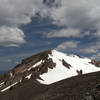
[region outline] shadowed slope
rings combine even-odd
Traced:
[[[16,86],[11,90],[7,91],[3,93],[0,93],[0,100],[100,100],[100,80],[99,75],[100,77],[100,72],[97,72],[95,73],[83,75],[78,76],[64,80],[61,81],[50,85],[43,85],[34,80],[30,79],[29,81],[26,81]],[[89,98],[90,97],[94,99],[86,99],[84,98]]]

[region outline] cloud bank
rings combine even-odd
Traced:
[[[50,17],[53,21],[52,23],[57,25],[58,26],[64,26],[65,28],[66,29],[52,31],[52,29],[50,33],[47,33],[47,37],[51,38],[56,37],[78,37],[86,35],[89,35],[92,32],[90,31],[96,30],[96,32],[92,34],[95,36],[100,36],[100,13],[99,15],[100,7],[100,1],[96,0],[76,0],[75,2],[72,0],[0,0],[0,27],[1,27],[6,26],[11,28],[15,28],[17,27],[20,31],[19,26],[23,24],[27,24],[31,22],[31,18],[36,15],[37,11],[39,13],[41,17]],[[11,33],[8,33],[8,37],[9,35]],[[5,30],[7,30],[6,27],[5,28]],[[2,34],[0,33],[0,35],[4,35]],[[23,37],[20,38],[24,39]],[[88,33],[90,33],[89,34],[85,34]],[[85,35],[82,35],[83,34]]]
[[[74,36],[77,35],[79,35],[79,31],[80,31],[80,35],[83,34],[84,34],[89,31],[92,32],[90,31],[97,30],[95,31],[97,32],[92,35],[99,36],[100,36],[100,13],[99,15],[100,7],[100,1],[96,0],[76,0],[75,2],[72,0],[59,0],[61,1],[57,2],[61,4],[57,7],[59,8],[52,7],[49,13],[48,14],[50,13],[50,15],[53,19],[54,20],[53,23],[60,26],[64,26],[66,27],[66,37],[68,36],[68,31],[69,29],[73,30],[77,30],[78,32],[75,31]],[[54,36],[58,37],[59,35],[60,34],[62,34],[62,36],[60,35],[62,37],[64,37],[65,35],[63,35],[60,30],[58,33],[60,33],[58,35],[56,34],[57,32],[52,35],[52,37]],[[74,35],[70,35],[69,36],[69,37],[72,36]],[[65,34],[65,31],[64,32]],[[83,31],[85,32],[82,32]],[[70,31],[69,33],[70,34]]]
[[[21,25],[30,23],[32,21],[31,18],[35,16],[38,12],[42,19],[43,18],[48,17],[52,19],[52,24],[54,24],[64,28],[57,30],[52,30],[44,35],[48,38],[55,38],[53,37],[59,38],[63,38],[61,37],[67,38],[71,37],[76,38],[84,38],[85,36],[96,37],[98,40],[100,37],[100,1],[98,0],[75,0],[77,1],[69,0],[0,0],[0,46],[18,46],[26,42],[25,39],[25,35],[23,31],[19,28]],[[62,43],[57,46],[57,48],[59,48],[66,49],[66,47],[71,48],[75,48],[77,45],[77,41],[73,44],[70,40],[68,45],[68,41],[65,41],[65,43]],[[82,51],[83,49],[85,53],[89,53],[89,52],[93,53],[98,52],[100,48],[97,46],[93,47],[91,44],[89,49],[85,47],[81,49],[80,48],[80,52],[84,52]],[[72,47],[68,46],[71,43]],[[65,48],[63,48],[62,44],[63,45],[65,45]],[[95,45],[95,44],[96,43],[92,44]],[[95,47],[96,49],[96,50],[94,49]]]
[[[16,46],[16,47],[20,45],[21,44],[25,43],[24,36],[25,38],[23,31],[17,28],[18,27],[13,27],[1,26],[0,29],[0,45],[5,46]]]
[[[66,41],[68,42],[64,42],[59,45],[58,45],[56,49],[59,50],[65,50],[77,48],[77,47],[79,43],[79,41]]]
[[[25,43],[24,36],[25,36],[23,31],[20,28],[19,30],[19,26],[23,24],[27,24],[31,22],[31,17],[36,15],[37,11],[39,11],[40,8],[42,8],[42,1],[40,0],[0,0],[0,46],[17,46],[21,44]]]

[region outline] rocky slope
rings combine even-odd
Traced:
[[[71,55],[65,54],[55,50],[48,50],[32,56],[26,59],[22,60],[22,63],[18,65],[14,68],[5,74],[1,76],[0,77],[0,98],[2,98],[1,100],[45,100],[75,100],[76,99],[68,99],[67,99],[67,95],[69,95],[68,91],[71,92],[70,89],[74,90],[73,91],[70,95],[69,98],[73,95],[73,96],[76,95],[76,97],[75,98],[81,94],[79,93],[75,93],[75,91],[80,92],[83,86],[85,89],[83,89],[82,98],[95,98],[91,96],[90,93],[92,90],[91,91],[87,89],[90,85],[90,88],[93,89],[94,93],[98,89],[95,87],[99,87],[99,76],[100,66],[99,62],[86,58],[74,55]],[[28,92],[26,91],[30,92],[28,94],[24,96],[24,92]],[[93,72],[97,72],[93,74],[87,74]],[[94,84],[96,85],[92,87],[90,84]],[[83,100],[93,100],[91,99],[82,99]],[[38,93],[39,97],[38,99],[37,95]],[[90,96],[86,97],[88,93],[88,95],[90,95]],[[76,100],[78,100],[82,100],[81,99],[77,99]],[[61,98],[65,98],[66,99],[61,99]],[[82,75],[85,74],[87,75]],[[97,83],[94,82],[96,81]],[[98,76],[98,80],[97,78]],[[76,88],[75,86],[76,84]],[[53,98],[52,96],[53,94]]]
[[[0,100],[100,100],[100,72],[96,72],[96,73],[89,74],[76,76],[71,78],[66,79],[59,82],[58,82],[48,85],[41,84],[37,81],[33,79],[32,78],[27,81],[28,80],[24,80],[22,83],[18,84],[9,90],[4,92],[0,93]]]

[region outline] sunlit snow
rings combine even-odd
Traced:
[[[24,78],[30,79],[32,75],[32,74],[29,75]]]
[[[33,68],[37,67],[39,65],[44,61],[41,60],[28,69],[28,71],[32,69]]]
[[[73,55],[67,55],[58,51],[54,50],[52,50],[52,54],[49,54],[49,58],[50,58],[52,59],[55,64],[56,62],[56,67],[52,68],[54,69],[49,69],[48,72],[41,75],[39,76],[44,80],[37,79],[40,83],[45,84],[50,84],[64,79],[74,76],[78,75],[77,74],[76,70],[82,70],[83,72],[83,74],[88,73],[99,71],[100,71],[100,68],[97,67],[90,63],[88,63],[92,61],[91,60],[87,58],[81,58],[77,56]],[[69,64],[71,65],[70,69],[69,69],[62,64],[62,61],[63,59]]]
[[[0,86],[1,88],[4,83],[3,81],[1,84],[0,82]]]
[[[15,82],[15,83],[7,87],[0,91],[3,92],[9,89],[18,83],[19,82]]]

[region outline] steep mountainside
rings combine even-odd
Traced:
[[[68,92],[72,92],[68,90],[68,86],[71,86],[71,88],[69,87],[71,90],[73,86],[73,94],[73,95],[77,94],[76,96],[80,95],[74,92],[77,90],[74,90],[75,88],[78,89],[79,89],[77,92],[81,91],[81,85],[82,83],[82,87],[86,88],[87,90],[84,90],[83,93],[85,93],[85,91],[88,93],[88,89],[87,88],[89,83],[89,80],[94,84],[99,86],[99,82],[97,83],[94,82],[100,79],[96,79],[100,73],[99,74],[100,68],[100,62],[97,62],[93,60],[86,58],[74,55],[71,55],[65,54],[55,50],[48,50],[32,56],[26,59],[22,60],[22,63],[18,65],[14,68],[0,77],[0,98],[2,98],[2,100],[43,100],[67,100],[66,98],[64,99],[60,99],[64,96],[66,97],[64,93],[66,92],[66,96]],[[51,94],[52,95],[55,96],[53,98],[55,99],[49,98]],[[25,96],[24,97],[24,92],[30,92]],[[97,73],[87,75],[88,73],[93,73],[91,72],[95,72]],[[93,100],[91,99],[81,99],[84,100]],[[93,89],[97,89],[94,87],[92,88],[91,86],[89,87]],[[59,98],[58,94],[60,95],[59,93],[61,93],[61,96]],[[67,99],[70,100],[76,100],[74,99]],[[47,99],[43,99],[44,97],[49,99]],[[57,99],[56,96],[56,91],[57,93]],[[84,95],[82,94],[83,98],[85,95],[85,94]],[[37,97],[38,94],[40,98]],[[61,88],[62,94],[60,91]],[[85,74],[87,74],[86,75],[82,75]],[[61,82],[62,84],[62,85],[60,84]],[[87,76],[87,81],[86,79]],[[93,82],[92,80],[93,78]],[[75,86],[76,84],[76,88]]]
[[[0,93],[0,100],[100,100],[100,72],[96,72],[96,73],[89,74],[76,76],[68,79],[63,80],[59,82],[54,83],[49,85],[45,85],[41,84],[37,81],[33,79],[32,78],[27,81],[28,80],[23,81],[22,83],[18,84],[9,90],[4,92]]]

